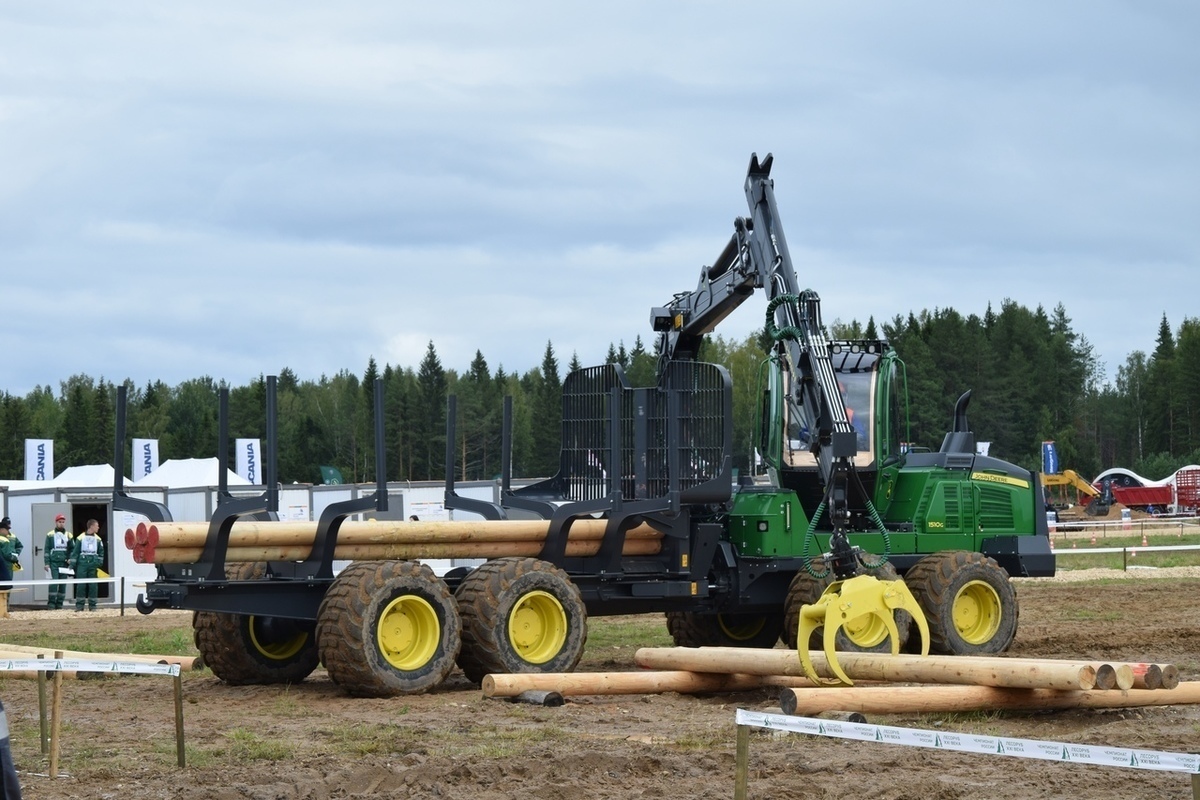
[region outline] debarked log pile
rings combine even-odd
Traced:
[[[393,559],[538,557],[548,534],[549,524],[546,520],[501,520],[497,521],[346,521],[340,527],[333,558],[340,560],[370,560]],[[239,520],[231,528],[225,562],[290,561],[303,560],[311,554],[316,537],[316,522],[267,522]],[[143,523],[125,532],[125,545],[132,551],[135,563],[194,563],[201,558],[208,533],[207,523],[161,522],[150,524]],[[598,554],[607,520],[585,519],[575,521],[569,528],[565,554],[573,558]],[[624,556],[649,555],[661,552],[661,534],[644,523],[625,532]]]
[[[780,707],[788,714],[813,715],[831,712],[896,713],[950,712],[989,709],[1103,708],[1200,703],[1200,682],[1179,683],[1177,667],[1168,664],[1074,661],[1067,660],[964,656],[929,656],[839,652],[839,664],[854,681],[869,684],[850,686],[815,685],[806,679],[796,653],[790,650],[711,647],[640,648],[633,659],[643,670],[629,673],[580,673],[489,675],[483,681],[484,696],[514,698],[527,691],[553,691],[565,696],[657,692],[703,693],[780,688]],[[823,651],[813,651],[810,656],[820,678],[833,678]]]

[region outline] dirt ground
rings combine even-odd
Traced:
[[[573,698],[557,709],[488,699],[456,673],[447,685],[429,694],[380,700],[348,699],[320,670],[299,686],[228,687],[204,671],[186,674],[183,686],[188,768],[176,767],[172,679],[126,676],[64,683],[61,776],[51,780],[39,747],[37,682],[0,680],[25,798],[143,798],[293,800],[325,798],[470,798],[474,800],[565,800],[569,798],[700,798],[733,796],[735,770],[735,708],[766,710],[779,706],[773,691],[697,697],[674,694]],[[952,798],[1191,798],[1189,775],[964,754],[755,731],[750,741],[750,798],[857,798],[948,800]],[[1160,569],[1152,573],[1108,573],[1105,581],[1019,580],[1020,625],[1011,656],[1158,662],[1178,665],[1183,680],[1200,680],[1200,577]],[[1200,706],[1179,705],[1142,709],[873,716],[869,722],[953,731],[1177,752],[1200,752]],[[16,610],[0,624],[0,641],[11,633],[68,631],[79,625],[181,629],[190,641],[190,617],[179,612],[81,614]],[[632,669],[632,647],[585,655],[584,669]]]

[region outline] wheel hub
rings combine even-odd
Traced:
[[[568,625],[566,613],[562,605],[554,595],[544,591],[534,591],[523,596],[515,605],[509,618],[508,632],[511,646],[525,661],[535,664],[545,663],[553,659],[562,649],[567,639]]]
[[[953,621],[956,629],[961,637],[970,644],[979,645],[987,642],[995,635],[1000,625],[1002,613],[1000,598],[995,589],[988,583],[976,580],[965,584],[956,596],[953,605]]]
[[[269,617],[250,616],[247,622],[247,627],[252,646],[261,655],[272,660],[285,661],[295,656],[304,649],[308,641],[309,635],[307,631],[299,630],[292,621]]]
[[[411,671],[422,667],[435,656],[440,637],[440,624],[435,609],[427,600],[415,595],[403,595],[392,600],[381,613],[377,627],[377,639],[380,651],[389,664],[401,671]]]

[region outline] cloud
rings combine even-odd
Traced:
[[[1197,292],[1200,109],[1194,80],[1200,59],[1187,36],[1200,14],[1187,4],[1017,3],[983,7],[942,2],[841,4],[769,3],[739,16],[714,1],[678,7],[628,1],[574,8],[551,3],[425,5],[213,2],[202,7],[61,0],[0,11],[0,252],[9,317],[6,391],[19,394],[78,372],[174,383],[204,374],[238,383],[289,366],[302,378],[365,369],[367,359],[415,368],[432,340],[445,366],[464,370],[477,350],[512,373],[536,367],[549,340],[561,360],[601,361],[611,342],[651,341],[648,309],[694,287],[701,266],[716,258],[745,207],[742,185],[750,153],[774,151],[776,188],[800,284],[820,291],[827,319],[883,320],[934,306],[979,314],[1006,298],[1049,309],[1060,303],[1112,370],[1132,349],[1151,350],[1163,312],[1177,327]],[[761,325],[763,303],[749,302],[719,332],[738,337]]]

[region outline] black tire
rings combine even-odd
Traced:
[[[930,652],[957,655],[995,654],[1007,650],[1015,637],[1019,612],[1015,589],[1006,571],[993,559],[977,552],[947,551],[925,557],[910,569],[904,579],[927,617],[930,633]]]
[[[384,697],[425,692],[442,682],[452,669],[461,644],[461,623],[453,597],[446,586],[426,565],[406,561],[354,562],[340,573],[323,598],[318,611],[317,639],[320,658],[333,681],[349,694],[359,697]]]
[[[815,603],[835,578],[831,573],[820,579],[801,569],[793,579],[786,597],[782,639],[788,649],[797,649],[801,606]],[[891,639],[885,626],[874,617],[862,617],[839,629],[835,637],[835,649],[839,651],[891,653]],[[901,651],[909,638],[913,623],[911,615],[901,609],[894,615]],[[884,562],[878,566],[862,569],[862,573],[874,576],[881,581],[899,581],[899,576],[891,562]],[[823,650],[823,627],[818,627],[812,633],[808,646],[810,650]],[[824,560],[819,558],[812,561],[812,570],[819,573],[829,571]]]
[[[666,614],[668,630],[677,646],[688,647],[717,646],[753,648],[772,648],[779,640],[783,625],[783,614],[776,613],[766,614],[706,614],[673,611]]]
[[[537,559],[513,557],[489,561],[468,574],[459,586],[455,594],[463,624],[463,645],[457,662],[468,679],[477,684],[488,674],[569,672],[574,669],[582,656],[587,636],[587,612],[580,592],[565,572],[552,564]]]
[[[279,618],[211,612],[195,612],[193,616],[193,637],[203,663],[221,680],[231,685],[295,683],[304,680],[317,666],[319,661],[314,624],[301,621]],[[238,563],[226,567],[227,578],[234,580],[256,579],[264,576],[266,563]]]

